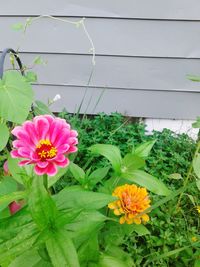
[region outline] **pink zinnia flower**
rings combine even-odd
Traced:
[[[69,160],[66,156],[71,153],[78,151],[76,145],[78,142],[77,135],[78,135],[76,131],[70,129],[70,125],[63,119],[53,117],[49,115],[42,115],[40,116],[36,116],[32,121],[28,121],[24,122],[22,126],[17,126],[12,130],[12,134],[17,137],[17,140],[13,141],[13,145],[14,149],[11,153],[11,156],[15,158],[25,158],[18,164],[21,166],[28,164],[35,164],[34,169],[37,175],[47,174],[50,176],[54,176],[57,172],[57,166],[61,167],[65,167],[69,164]]]

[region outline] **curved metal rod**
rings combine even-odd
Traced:
[[[17,53],[11,48],[7,48],[5,49],[4,49],[0,57],[0,79],[2,79],[3,75],[4,67],[4,63],[6,55],[11,52],[14,56],[18,64],[22,75],[24,75],[24,71],[23,68],[22,63]]]

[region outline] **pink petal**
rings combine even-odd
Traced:
[[[30,136],[22,127],[18,127],[18,126],[14,128],[12,132],[13,135],[17,136],[17,138],[24,142],[25,145],[26,143],[26,146],[34,147],[35,145],[32,140],[31,138],[31,134]]]
[[[47,172],[46,168],[41,168],[36,164],[34,168],[35,173],[38,175],[42,175],[47,173]]]
[[[20,204],[15,201],[14,201],[9,204],[9,208],[11,215],[15,214],[16,212],[20,210],[22,206],[20,205],[22,204]]]
[[[61,129],[63,130],[59,132],[56,138],[56,139],[53,144],[54,144],[54,146],[58,147],[62,145],[63,144],[64,144],[68,143],[68,140],[70,135],[70,131],[68,129],[64,128],[65,129]]]
[[[58,154],[62,154],[67,152],[70,147],[68,144],[62,144],[62,145],[57,147],[58,151]]]
[[[23,128],[27,133],[30,137],[34,146],[38,144],[39,140],[39,137],[35,127],[34,123],[30,121],[26,121],[23,125]]]
[[[47,173],[49,176],[53,176],[57,173],[57,169],[55,164],[51,163],[47,166]]]
[[[36,117],[35,117],[33,121],[35,125],[36,130],[38,134],[38,136],[40,140],[42,139],[46,139],[47,137],[47,136],[49,129],[49,121],[43,116],[38,116]]]
[[[74,145],[78,144],[78,139],[74,137],[71,137],[67,140],[69,145]]]
[[[21,161],[17,164],[20,166],[29,165],[27,164],[33,163],[29,160],[25,160]]]
[[[49,163],[47,162],[49,161],[41,162],[43,161],[38,161],[37,164],[38,167],[41,168],[46,168]]]
[[[73,146],[71,146],[67,152],[67,155],[69,153],[73,153],[77,151],[79,149],[77,147]]]
[[[63,168],[67,166],[67,164],[68,166],[70,162],[68,158],[66,158],[61,162],[55,161],[56,165]]]
[[[57,135],[59,135],[63,127],[62,122],[57,121],[59,122],[56,121],[56,119],[51,125],[49,131],[49,138],[53,145],[54,143],[54,142],[57,137]]]
[[[77,137],[78,136],[78,132],[75,130],[71,130],[70,133],[70,137]]]
[[[30,151],[31,153],[30,149],[24,147],[20,147],[18,150],[18,153],[21,157],[28,158],[30,157]]]
[[[7,175],[9,174],[8,163],[7,159],[4,163],[3,167],[4,171],[4,174]]]
[[[18,151],[16,150],[12,150],[10,153],[12,158],[17,158],[21,157],[18,153]]]

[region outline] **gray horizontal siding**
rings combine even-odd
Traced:
[[[172,21],[165,21],[131,20],[88,18],[86,22],[87,27],[94,42],[97,54],[104,55],[142,56],[167,57],[200,58],[200,22]],[[62,53],[88,53],[91,45],[81,29],[78,29],[72,25],[46,19],[43,19],[32,24],[27,33],[21,47],[21,51],[31,52]],[[21,43],[22,35],[18,32],[14,32],[10,29],[12,24],[23,21],[22,18],[7,17],[5,18],[0,18],[0,35],[2,36],[0,44],[0,50],[7,46],[12,46],[16,47]]]
[[[82,113],[112,112],[117,111],[131,116],[140,117],[193,119],[200,114],[200,84],[186,80],[186,74],[200,74],[200,0],[170,0],[166,1],[156,0],[125,1],[113,0],[105,1],[87,0],[83,1],[77,0],[60,0],[59,2],[43,0],[40,5],[23,0],[18,1],[12,0],[12,7],[9,2],[4,1],[3,6],[0,11],[0,33],[1,37],[0,50],[6,47],[12,47],[16,49],[20,44],[21,57],[25,65],[29,65],[36,55],[40,54],[43,59],[48,61],[47,66],[36,66],[35,70],[38,74],[38,84],[34,86],[36,97],[47,102],[47,97],[52,98],[59,93],[63,98],[52,106],[53,111],[60,111],[64,108],[71,112],[76,111],[84,95],[92,68],[91,56],[89,52],[90,44],[81,28],[77,29],[73,26],[45,18],[33,23],[27,32],[23,40],[22,33],[11,30],[11,25],[20,22],[25,22],[28,16],[34,16],[42,14],[49,14],[78,21],[82,16],[87,17],[85,23],[94,43],[96,51],[96,64],[82,108]],[[95,107],[102,92],[103,94],[97,107]]]
[[[90,86],[110,88],[133,89],[135,88],[149,90],[164,90],[195,91],[200,92],[200,84],[189,81],[186,77],[187,74],[200,74],[200,60],[194,59],[145,58],[124,57],[96,56],[96,65],[90,82]],[[49,54],[39,54],[43,60],[47,61],[47,66],[40,65],[36,66],[35,70],[38,75],[38,82],[41,84],[52,85],[50,84],[63,85],[86,86],[92,70],[91,57],[87,55],[71,55]],[[22,61],[31,66],[36,55],[30,54],[21,54]]]
[[[81,110],[82,113],[87,113],[92,114],[104,111],[104,112],[108,113],[117,111],[123,114],[131,115],[135,117],[141,117],[150,118],[148,117],[158,118],[158,113],[160,118],[183,119],[193,119],[199,112],[200,94],[198,93],[164,91],[138,90],[107,89],[98,88],[92,87],[94,88],[88,88]],[[56,111],[60,111],[64,107],[71,112],[76,112],[84,96],[86,88],[82,87],[58,86],[34,86],[35,96],[47,103],[48,98],[52,99],[56,94],[60,94],[63,97],[51,107]],[[98,104],[99,97],[100,99]]]
[[[112,0],[86,0],[82,1],[78,0],[61,0],[57,1],[53,0],[43,0],[39,2],[32,2],[25,0],[13,0],[11,1],[4,1],[0,11],[0,15],[12,15],[16,16],[21,15],[32,15],[49,14],[59,16],[83,16],[121,18],[127,18],[168,19],[200,19],[200,4],[199,0],[164,0],[166,1],[158,0],[126,0],[122,1]]]

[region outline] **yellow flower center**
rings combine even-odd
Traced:
[[[36,147],[36,152],[41,161],[45,161],[46,159],[50,159],[54,158],[57,154],[57,150],[48,139],[42,139],[42,141],[41,139]]]

